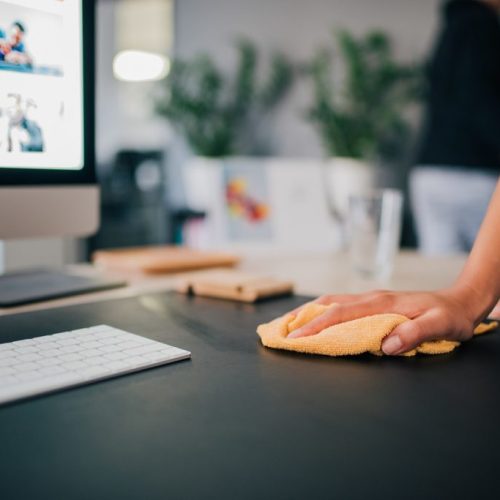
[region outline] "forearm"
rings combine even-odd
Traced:
[[[462,272],[456,282],[454,288],[462,299],[476,323],[489,313],[500,298],[500,181],[498,181],[497,186],[484,219],[472,250]]]

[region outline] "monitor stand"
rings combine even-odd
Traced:
[[[116,281],[90,277],[86,277],[61,271],[44,269],[37,269],[0,275],[0,307],[11,307],[48,300],[117,288],[127,285],[122,281]]]

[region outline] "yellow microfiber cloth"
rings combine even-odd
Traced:
[[[330,306],[311,303],[304,306],[297,314],[289,313],[269,323],[260,325],[257,330],[263,345],[270,348],[295,351],[305,353],[335,356],[357,355],[367,352],[377,355],[383,355],[381,348],[383,339],[391,333],[396,326],[408,320],[405,316],[397,314],[383,314],[373,315],[331,326],[312,336],[290,339],[286,337],[290,332],[306,324],[327,310]],[[407,356],[415,356],[417,352],[425,354],[442,354],[452,352],[461,342],[442,340],[437,340],[423,343],[415,349],[402,355]],[[498,323],[493,322],[489,324],[482,323],[474,331],[475,336],[497,328]]]

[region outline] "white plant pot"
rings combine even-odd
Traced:
[[[195,157],[183,167],[183,172],[187,205],[191,208],[205,212],[207,218],[200,224],[194,223],[185,236],[186,243],[192,247],[212,249],[228,249],[244,254],[267,253],[297,253],[332,250],[339,247],[339,239],[336,226],[329,212],[324,181],[324,162],[316,159],[260,158],[233,157],[222,159]],[[266,203],[269,209],[269,218],[258,231],[248,225],[250,238],[243,237],[237,230],[226,205],[226,185],[228,172],[246,168],[266,174],[261,182],[257,182],[258,189],[253,189],[253,197]]]
[[[371,163],[352,158],[344,157],[335,157],[327,161],[325,172],[325,185],[330,206],[333,216],[340,222],[344,221],[347,214],[350,194],[358,194],[368,191],[377,187],[377,172],[375,167]]]
[[[184,191],[188,208],[206,213],[204,221],[191,223],[187,226],[187,230],[184,235],[185,243],[191,247],[200,248],[213,248],[214,242],[219,241],[224,231],[223,222],[223,207],[220,201],[223,197],[223,160],[198,156],[191,158],[183,168]]]
[[[183,167],[183,179],[187,205],[192,209],[196,210],[205,211],[209,209],[212,203],[214,196],[218,194],[222,179],[222,170],[223,160],[219,159],[197,156],[190,159],[187,164]]]

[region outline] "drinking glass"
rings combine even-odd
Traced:
[[[382,189],[349,196],[348,222],[350,259],[353,270],[363,278],[377,280],[386,280],[390,278],[393,269],[395,257],[398,250],[401,231],[403,196],[400,191],[391,189]]]

